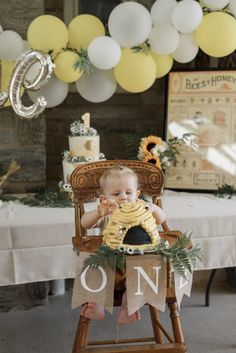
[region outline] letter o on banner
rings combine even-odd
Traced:
[[[80,277],[81,277],[81,283],[84,289],[90,292],[95,293],[102,291],[105,287],[107,283],[107,276],[105,271],[100,265],[98,268],[100,271],[102,275],[102,283],[100,287],[96,289],[92,289],[88,287],[86,280],[86,276],[88,269],[89,271],[89,265],[82,273]]]

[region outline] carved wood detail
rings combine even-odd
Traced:
[[[75,203],[83,202],[94,198],[94,195],[98,196],[101,191],[99,184],[99,180],[102,174],[108,169],[118,166],[118,162],[116,160],[112,160],[108,161],[103,161],[91,163],[79,166],[73,172],[71,176],[70,182],[73,190],[74,198]],[[154,197],[160,196],[162,192],[163,187],[164,177],[163,173],[161,169],[152,164],[139,161],[127,160],[120,160],[119,162],[122,165],[135,170],[138,177],[139,184],[141,191],[146,194],[151,195]]]

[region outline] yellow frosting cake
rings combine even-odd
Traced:
[[[156,221],[152,214],[149,210],[146,202],[139,200],[131,203],[125,203],[115,210],[111,216],[107,225],[103,233],[103,243],[114,249],[128,250],[131,252],[136,249],[139,250],[144,251],[152,248],[159,243],[160,238],[157,226]],[[133,240],[130,244],[127,238],[128,232],[132,236],[128,238]],[[142,243],[142,239],[139,238],[143,237],[148,239],[148,241]],[[137,243],[134,242],[137,238]],[[140,246],[140,239],[142,244]]]

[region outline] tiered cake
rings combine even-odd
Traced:
[[[70,126],[70,130],[71,134],[69,137],[69,150],[63,151],[63,178],[64,180],[62,184],[63,189],[69,191],[71,190],[69,180],[70,182],[70,176],[74,169],[79,165],[86,163],[105,159],[104,153],[100,153],[100,137],[96,129],[90,127],[90,113],[86,113],[81,117],[82,121],[78,120],[74,121]]]

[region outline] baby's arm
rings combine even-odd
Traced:
[[[84,213],[81,219],[81,226],[86,229],[89,229],[94,227],[98,221],[102,218],[99,212],[99,208],[95,209],[95,210]]]
[[[88,229],[93,228],[97,223],[97,222],[105,216],[113,213],[114,210],[117,206],[115,202],[111,200],[104,200],[98,205],[97,209],[89,212],[84,213],[84,214],[81,219],[81,224],[83,228]]]
[[[154,217],[156,220],[157,224],[161,224],[165,221],[166,217],[165,214],[162,209],[158,206],[152,203],[149,203],[149,209],[152,213]]]

